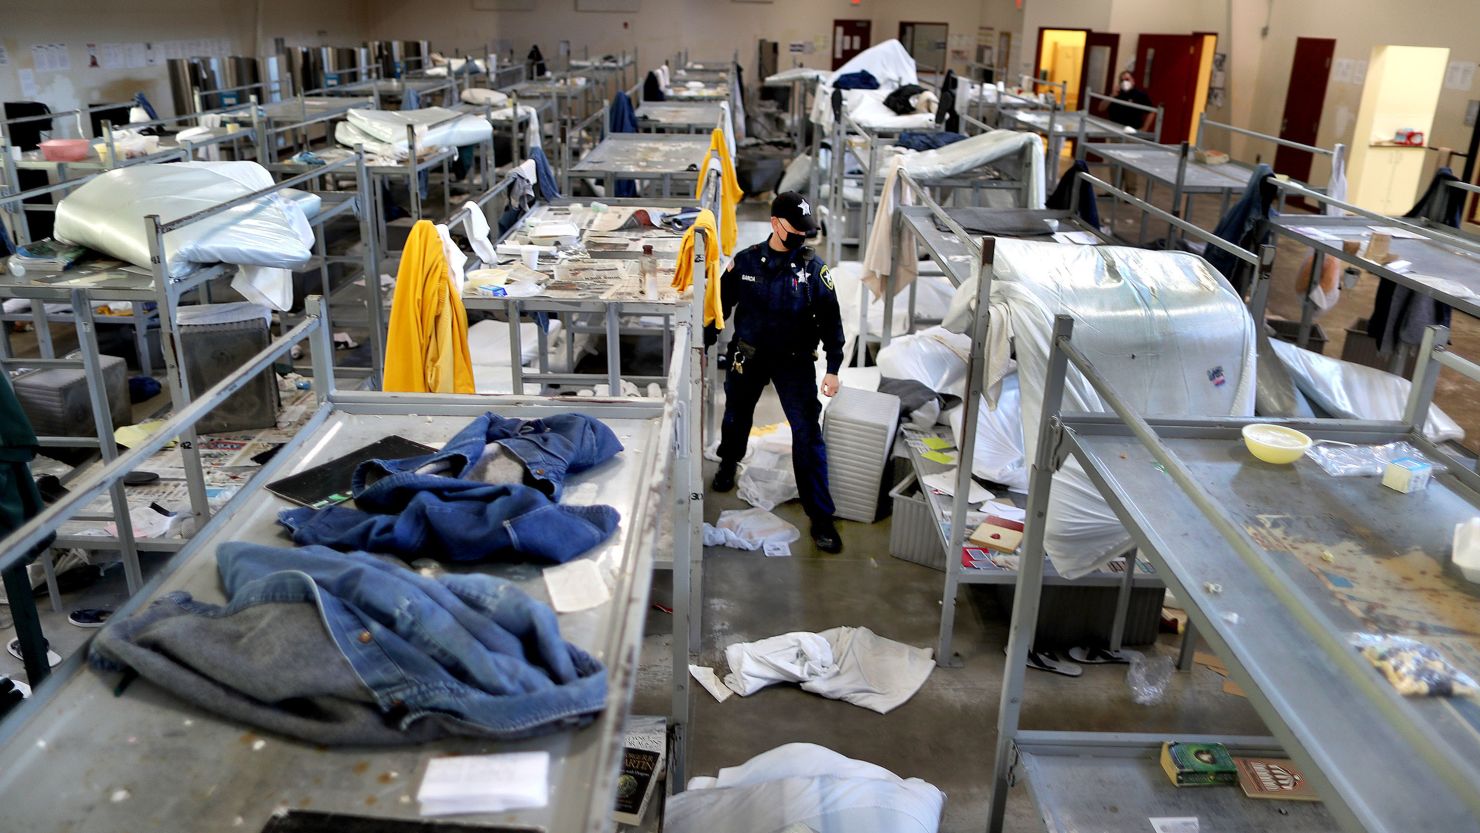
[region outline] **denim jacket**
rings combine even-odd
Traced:
[[[325,744],[415,743],[451,735],[514,739],[583,725],[605,707],[607,674],[600,662],[561,638],[554,611],[505,580],[477,574],[425,577],[390,560],[359,552],[339,553],[321,547],[283,548],[229,542],[218,549],[218,568],[229,603],[224,607],[197,602],[183,592],[167,595],[136,615],[109,623],[92,643],[92,664],[102,670],[127,669],[206,709],[275,732]]]
[[[507,419],[488,412],[460,431],[440,452],[408,459],[367,461],[357,468],[352,481],[356,508],[294,509],[281,512],[278,520],[291,529],[294,543],[452,561],[473,561],[514,553],[556,563],[568,561],[607,539],[618,526],[620,514],[610,506],[573,506],[556,503],[565,478],[606,461],[623,448],[607,425],[583,415],[567,414],[540,420]],[[495,451],[506,453],[518,469],[519,483],[476,480],[482,462]]]

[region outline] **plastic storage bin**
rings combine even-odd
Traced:
[[[940,543],[929,506],[921,491],[918,481],[914,474],[910,474],[905,480],[888,493],[892,501],[892,515],[889,545],[889,552],[894,557],[944,572],[946,568],[944,547]]]
[[[270,339],[268,324],[270,314],[264,306],[248,303],[183,306],[178,313],[178,326],[184,346],[184,362],[193,400],[268,346]],[[205,434],[275,427],[279,401],[276,374],[269,368],[256,376],[197,423],[197,432]]]
[[[827,450],[830,489],[837,517],[871,524],[877,519],[886,489],[885,475],[899,418],[899,400],[897,396],[856,388],[843,387],[824,411],[822,430]]]

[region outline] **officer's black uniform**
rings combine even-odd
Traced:
[[[721,298],[726,322],[735,328],[730,347],[730,366],[725,385],[727,399],[718,453],[723,465],[732,467],[744,457],[757,403],[767,383],[774,384],[792,431],[794,468],[801,500],[809,517],[815,521],[830,519],[835,510],[828,484],[826,454],[819,423],[820,408],[815,370],[815,353],[819,340],[824,346],[828,373],[836,374],[842,365],[844,340],[838,300],[827,268],[809,245],[790,253],[770,248],[769,240],[739,252],[721,280]]]

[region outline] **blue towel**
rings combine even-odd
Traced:
[[[4,222],[0,222],[0,253],[7,256],[15,254],[15,247],[10,237],[6,226]]]
[[[536,172],[536,186],[539,193],[539,197],[547,202],[561,197],[553,171],[546,156],[540,147],[532,147],[530,151],[529,158],[535,162]]]
[[[880,88],[879,82],[872,74],[865,70],[859,71],[838,76],[833,83],[834,90],[859,89],[866,89],[871,90]]]

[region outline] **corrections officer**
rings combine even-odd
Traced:
[[[828,367],[821,388],[823,395],[834,396],[839,388],[838,371],[842,363],[844,338],[838,301],[829,271],[805,239],[816,234],[817,224],[810,203],[795,191],[778,194],[771,207],[771,234],[768,240],[739,252],[721,279],[721,297],[725,320],[734,325],[726,387],[726,406],[718,452],[721,463],[712,485],[716,492],[727,492],[735,487],[737,465],[745,454],[757,403],[767,383],[774,384],[792,432],[794,470],[802,503],[811,521],[811,535],[819,551],[841,552],[841,542],[832,518],[834,507],[829,488],[826,453],[819,424],[820,408],[815,371],[816,347],[822,342]]]

